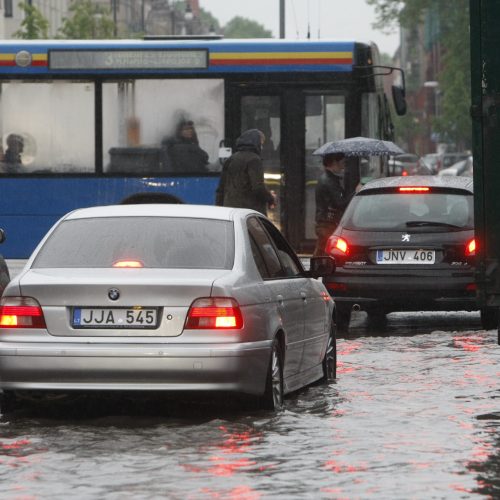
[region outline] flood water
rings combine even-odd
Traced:
[[[386,329],[370,332],[362,316],[354,317],[349,335],[338,340],[339,365],[337,381],[329,385],[316,385],[287,398],[285,408],[276,414],[259,411],[243,411],[224,403],[192,402],[151,403],[138,409],[138,404],[98,402],[77,401],[70,407],[47,412],[26,409],[0,418],[0,498],[21,500],[74,498],[79,499],[260,499],[323,498],[327,499],[500,498],[500,406],[499,377],[500,347],[496,342],[496,331],[482,331],[476,313],[390,315]]]

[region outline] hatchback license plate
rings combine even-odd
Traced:
[[[376,255],[376,260],[377,264],[435,264],[435,250],[411,250],[407,249],[401,250],[390,250],[377,250]]]
[[[157,327],[157,308],[144,308],[138,307],[136,308],[73,308],[72,325],[75,328],[123,328],[152,329]]]

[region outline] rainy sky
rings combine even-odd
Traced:
[[[285,5],[286,33],[287,38],[306,38],[309,25],[311,38],[330,38],[346,40],[373,41],[379,46],[380,51],[393,55],[399,44],[399,31],[394,32],[390,35],[385,35],[371,26],[375,20],[374,8],[366,4],[365,0],[286,0]],[[236,16],[247,17],[260,23],[267,29],[272,31],[274,36],[279,37],[279,0],[199,0],[200,7],[211,12],[223,25]]]

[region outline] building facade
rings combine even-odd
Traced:
[[[201,22],[199,0],[94,0],[95,4],[106,8],[115,23],[115,33],[117,37],[122,38],[145,35],[164,36],[200,35],[208,34],[209,28]],[[63,23],[64,19],[71,15],[70,6],[75,0],[26,0],[26,3],[35,6],[49,22],[49,37],[55,37]],[[21,23],[24,17],[24,12],[19,6],[20,0],[0,0],[0,39],[9,39],[21,27]]]

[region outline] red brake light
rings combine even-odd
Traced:
[[[422,187],[416,186],[408,186],[406,187],[399,187],[399,192],[404,193],[416,193],[429,192],[431,188],[423,186]]]
[[[194,301],[190,308],[186,322],[186,329],[241,329],[243,326],[243,320],[240,308],[236,300],[232,298],[219,297],[213,298],[201,298]]]
[[[408,176],[408,172],[405,170],[402,171],[402,176]]]
[[[343,238],[332,236],[327,240],[326,248],[325,250],[327,254],[332,254],[335,249],[347,255],[349,252],[349,247],[347,242]]]
[[[465,250],[466,256],[473,256],[475,255],[476,245],[475,239],[473,239],[469,241],[466,246],[466,252]]]
[[[122,268],[140,268],[144,267],[143,263],[141,261],[137,260],[121,260],[114,262],[111,267]]]
[[[4,297],[0,303],[0,328],[46,328],[43,312],[39,304],[35,299],[27,297]]]

